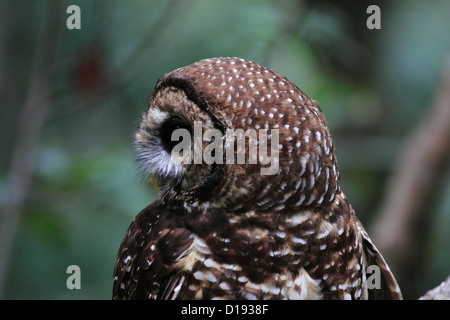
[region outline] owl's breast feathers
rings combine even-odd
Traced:
[[[114,299],[366,299],[371,297],[400,299],[401,295],[395,280],[386,264],[366,233],[342,193],[327,211],[306,211],[289,214],[276,214],[249,212],[243,215],[229,214],[219,211],[187,212],[165,209],[157,201],[143,210],[131,224],[119,251],[116,263],[113,294]],[[382,288],[368,288],[366,271],[369,265],[379,266]],[[339,210],[345,213],[336,216],[329,211]]]

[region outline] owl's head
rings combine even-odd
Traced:
[[[232,210],[298,210],[299,206],[306,207],[332,201],[339,186],[339,179],[332,140],[326,126],[326,121],[318,105],[286,78],[267,68],[247,60],[236,58],[215,58],[202,60],[164,75],[158,81],[150,100],[148,110],[144,113],[135,138],[139,161],[143,171],[160,190],[160,198],[167,202],[179,203],[186,207],[205,204]]]

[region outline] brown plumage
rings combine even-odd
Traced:
[[[332,139],[319,106],[286,78],[269,69],[249,61],[237,58],[216,58],[203,60],[161,76],[136,134],[136,146],[143,171],[158,181],[160,190],[158,199],[140,212],[130,226],[119,250],[114,273],[113,298],[118,299],[356,299],[378,298],[401,299],[401,294],[394,277],[362,226],[340,188],[338,171]],[[200,123],[202,133],[214,128],[223,135],[217,138],[235,150],[227,157],[225,150],[219,156],[215,149],[215,163],[195,162],[195,152],[184,154],[189,161],[178,163],[171,153],[174,144],[170,138],[175,129],[186,129],[193,137],[196,130],[195,123]],[[240,129],[249,134],[245,146],[245,163],[237,161],[242,152],[236,147],[238,143],[228,139],[227,133]],[[260,157],[264,144],[261,139],[251,150],[250,135],[251,131],[268,136],[266,147],[273,158],[269,164]],[[370,265],[377,266],[380,288],[371,288],[366,272]],[[200,140],[201,150],[207,150],[210,140]],[[250,150],[258,151],[253,157]]]

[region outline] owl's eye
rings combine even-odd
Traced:
[[[183,138],[179,138],[180,140],[172,140],[172,135],[175,130],[179,129],[183,129],[187,130],[191,133],[191,127],[185,120],[178,117],[171,117],[165,121],[162,125],[160,129],[160,135],[162,143],[165,149],[170,153],[175,145],[176,146]]]

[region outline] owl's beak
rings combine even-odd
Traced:
[[[149,173],[148,178],[149,184],[158,192],[161,185],[161,180],[159,175],[155,174]]]

